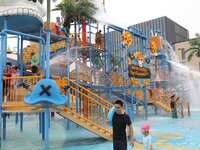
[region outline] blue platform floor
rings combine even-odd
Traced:
[[[141,120],[135,120],[133,124],[134,124],[135,134],[137,139],[141,140],[140,126],[145,123],[149,123],[151,126],[151,133],[153,136],[153,140],[155,149],[162,150],[200,150],[200,113],[192,113],[191,118],[187,117],[174,120],[169,117],[163,117],[155,116],[149,117],[148,121]],[[112,150],[112,143],[105,140],[79,127],[77,129],[76,125],[71,124],[71,129],[67,131],[66,124],[66,120],[65,120],[57,115],[51,121],[49,147],[50,150]],[[43,142],[39,133],[38,115],[34,114],[30,115],[24,115],[24,129],[21,133],[19,124],[15,125],[15,116],[11,116],[10,119],[7,119],[7,137],[3,144],[2,150],[43,150]],[[143,149],[141,147],[136,149],[137,150]]]

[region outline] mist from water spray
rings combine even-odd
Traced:
[[[178,58],[178,57],[172,47],[167,41],[163,40],[162,41],[163,45],[162,45],[164,50],[165,50],[167,56],[167,60],[170,64],[171,65],[170,80],[169,82],[172,87],[177,95],[181,97],[181,99],[185,100],[189,100],[192,110],[200,110],[200,99],[199,101],[200,95],[200,73],[196,71],[190,69],[188,66],[181,64]]]
[[[171,68],[170,77],[169,83],[174,90],[177,95],[181,97],[181,99],[188,100],[189,100],[192,108],[194,110],[200,109],[200,73],[196,71],[191,70],[190,68],[180,63],[178,57],[175,53],[172,46],[165,40],[161,38],[162,48],[164,51],[160,52],[165,54],[167,57],[167,61],[171,64]],[[110,12],[106,10],[103,4],[98,0],[93,0],[93,1],[95,5],[98,9],[96,13],[93,17],[101,24],[99,25],[110,24],[115,25],[124,28],[128,27],[127,26],[124,21],[120,20],[117,16],[112,16]],[[62,59],[60,58],[56,58],[60,61]],[[70,57],[73,58],[75,57]]]
[[[117,15],[115,16],[112,15],[109,11],[105,9],[105,7],[101,1],[97,0],[93,0],[93,2],[98,9],[97,10],[96,14],[93,16],[98,22],[99,23],[103,25],[106,24],[110,24],[118,26],[123,28],[127,28],[127,26],[124,21],[123,21],[118,18],[117,19]]]

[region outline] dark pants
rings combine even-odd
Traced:
[[[113,150],[127,150],[127,141],[113,141]]]
[[[177,111],[175,107],[173,110],[172,108],[172,118],[178,118]]]

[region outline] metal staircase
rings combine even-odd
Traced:
[[[91,91],[71,80],[66,78],[54,77],[54,79],[59,87],[62,94],[70,97],[70,102],[65,106],[61,106],[57,107],[53,105],[50,110],[56,112],[63,117],[68,119],[86,129],[98,135],[107,140],[112,140],[112,131],[108,128],[107,115],[108,111],[112,104],[97,95]],[[3,79],[5,84],[4,89],[4,96],[3,107],[3,112],[35,112],[44,111],[41,105],[28,105],[24,103],[24,96],[28,94],[32,90],[34,86],[42,77],[36,77],[32,76],[26,77],[8,77]],[[14,85],[18,85],[19,82],[20,87],[14,87]],[[29,87],[24,86],[28,83]]]
[[[62,107],[60,108],[56,107],[52,109],[57,112],[58,112],[58,114],[65,118],[66,118],[79,125],[84,128],[101,137],[105,139],[110,141],[111,139],[112,141],[112,135],[111,130],[107,128],[107,123],[106,123],[102,126],[90,119],[81,115],[78,113],[77,113],[71,109],[67,107]]]
[[[159,107],[166,111],[167,112],[171,112],[171,108],[166,104],[162,103],[164,102],[159,101],[155,101],[154,104]]]

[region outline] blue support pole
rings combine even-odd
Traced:
[[[41,56],[42,54],[41,59],[41,63],[43,72],[42,72],[44,76],[45,72],[45,66],[46,68],[45,64],[46,60],[45,62],[46,58],[46,47],[45,43],[41,42],[43,41],[41,40],[40,39],[41,46],[40,44],[41,48]],[[41,31],[40,34],[41,39],[42,39],[42,32],[43,32],[45,31]]]
[[[41,121],[42,127],[42,140],[45,140],[45,120],[44,122],[45,118],[44,112],[42,112],[42,117]]]
[[[7,139],[6,138],[6,113],[3,113],[3,140]]]
[[[50,53],[50,49],[49,51],[50,47],[50,30],[47,31],[46,44],[46,64],[45,68],[46,70],[45,75],[47,79],[50,78],[50,72],[49,65]]]
[[[4,35],[1,35],[1,41],[0,45],[1,43],[0,47],[1,45],[0,54],[0,147],[1,149],[2,141],[2,110],[3,96],[3,81],[2,83],[3,79],[3,53],[4,49],[3,44],[3,40],[2,36]]]
[[[123,98],[125,101],[125,103],[127,107],[126,108],[127,113],[128,111],[128,103],[126,99],[126,93],[124,88],[122,88],[122,90],[124,98]]]
[[[19,119],[18,114],[18,112],[16,112],[15,119],[15,124],[18,124]]]
[[[18,34],[17,39],[17,66],[19,67],[21,63],[20,62],[20,36]]]
[[[79,99],[78,86],[78,81],[79,83],[78,78],[78,68],[77,61],[75,65],[76,75],[76,84],[77,82],[76,86],[75,95],[76,100],[75,98],[76,102],[76,111],[78,114],[79,108]]]
[[[50,113],[51,115],[51,111],[49,111],[49,120],[48,118],[49,123],[48,124],[50,129],[50,127],[51,123],[50,125],[51,120]]]
[[[67,58],[69,58],[69,54],[70,44],[70,40],[68,36],[66,39],[67,56]],[[69,63],[67,63],[66,70],[66,75],[69,80],[70,77],[70,67]],[[70,120],[67,119],[66,122],[67,126],[67,130],[71,129],[70,128]],[[70,88],[68,88],[66,92],[69,94],[67,95],[70,100]],[[67,101],[67,103],[68,101],[67,106],[70,106],[70,101],[71,100]],[[69,84],[71,83],[69,82],[68,81],[68,86],[71,86]]]
[[[44,55],[44,51],[43,47],[44,49],[42,41],[40,39],[40,58],[39,56],[40,64],[40,69],[43,70],[44,68],[44,57],[43,59]],[[42,29],[40,32],[40,38],[42,35]]]
[[[45,150],[48,150],[49,146],[49,119],[50,121],[49,108],[48,106],[49,105],[45,106]]]
[[[5,63],[5,50],[6,52],[5,45],[5,35],[7,33],[5,33],[3,34],[2,34],[1,38],[1,42],[2,46],[1,44],[3,50],[1,54],[2,56],[2,66],[4,69]]]
[[[22,133],[23,129],[23,114],[24,113],[20,112],[20,130]]]
[[[24,68],[25,66],[23,64],[23,38],[21,35],[21,42],[20,47],[21,45],[20,52],[20,61],[19,61],[21,66],[20,67],[20,75],[23,75]]]
[[[51,5],[51,1],[49,0],[47,0],[47,17],[48,29],[46,35],[46,58],[45,75],[46,79],[49,79],[50,77],[49,58],[50,60],[50,40],[51,36],[50,31],[51,33],[50,28],[50,17]],[[45,144],[44,147],[45,150],[48,150],[49,146],[49,130],[50,122],[49,124],[50,120],[49,109],[48,103],[47,105],[44,105],[45,112],[44,113],[44,140],[45,140],[44,143]]]
[[[106,64],[106,74],[108,74],[110,70],[110,43],[111,45],[110,41],[109,28],[107,28],[107,42],[108,42],[107,46],[106,57],[107,55]]]
[[[23,64],[23,38],[21,35],[21,41],[20,47],[21,45],[20,51],[19,64],[21,65],[20,68],[20,75],[22,76],[24,73],[24,68],[25,66]],[[20,115],[20,131],[23,131],[23,113],[22,112],[20,113],[16,113],[16,119],[15,117],[16,121],[15,119],[16,125],[18,122],[18,118],[19,120],[18,115]],[[19,35],[18,37],[18,43],[19,41],[20,43],[19,39]],[[18,49],[19,47],[19,43],[18,44]]]
[[[19,35],[23,37],[23,36],[26,37],[27,37],[38,40],[42,40],[43,43],[45,43],[45,40],[43,38],[33,35],[20,32],[7,29],[4,29],[6,30],[2,30],[4,31],[0,33],[4,33],[16,35]]]
[[[5,63],[6,59],[6,54],[7,42],[7,38],[6,40],[7,34],[5,33],[3,34],[1,34],[1,44],[0,59],[0,149],[2,146],[2,116],[3,110],[2,112],[3,96],[3,68],[6,62]],[[4,19],[4,29],[8,28],[7,27],[7,21],[5,17]]]
[[[40,64],[39,62],[40,70],[42,71],[44,67],[43,66],[43,61],[44,63],[43,57],[43,53],[44,49],[43,51],[43,45],[41,41],[40,44],[40,54],[39,58]],[[42,73],[43,72],[41,72],[41,73]]]
[[[78,67],[77,62],[75,62],[75,66],[76,76],[76,83],[75,96],[76,106],[75,104],[76,113],[80,112],[79,111],[79,98],[78,87],[79,89],[78,84],[79,83],[78,76]],[[80,127],[78,125],[75,127]],[[77,49],[76,52],[77,54]],[[76,54],[76,56],[77,56],[77,55]],[[77,61],[77,60],[76,59],[76,61]]]
[[[146,86],[143,88],[144,98],[144,104],[145,116],[144,117],[146,121],[148,118],[148,104],[147,99]]]
[[[46,47],[43,43],[42,47],[42,51],[43,49],[42,54],[42,66],[43,72],[42,72],[44,76],[45,74],[45,63],[46,57],[46,53],[45,49],[46,51]]]
[[[131,88],[131,104],[132,112],[134,111],[134,105],[133,102],[134,104],[134,99],[133,88]],[[134,113],[132,113],[132,114],[133,114]]]
[[[124,76],[124,66],[125,66],[125,59],[124,58],[125,57],[124,54],[127,49],[126,48],[123,49],[123,46],[122,49],[123,51],[120,51],[120,56],[122,56],[121,75],[123,79],[123,84],[124,84],[124,78],[126,77]],[[126,89],[125,88],[123,88],[123,92],[126,99]],[[127,105],[129,105],[127,104]],[[131,107],[133,107],[131,106]],[[132,104],[131,104],[132,105]]]
[[[107,39],[105,35],[106,35],[106,27],[105,24],[103,29],[104,33],[104,45],[103,58],[104,66],[105,74],[106,76],[106,57],[107,59],[106,54],[106,48],[107,44],[106,43],[106,39]]]
[[[68,63],[66,69],[66,73],[68,80],[70,77],[70,67]],[[67,130],[71,129],[70,128],[70,120],[67,119]],[[67,95],[70,100],[70,88],[68,88],[66,92],[69,94]],[[67,106],[70,107],[70,101],[71,100],[67,101]],[[71,86],[69,84],[71,83],[69,82],[68,81],[68,86]],[[69,51],[69,47],[67,50]],[[68,43],[67,45],[69,45]],[[66,40],[66,42],[67,42],[67,41]],[[68,53],[68,52],[67,51],[67,53]]]
[[[124,98],[125,110],[127,113],[128,111],[128,104],[126,100]],[[124,94],[125,94],[125,93],[124,92]]]
[[[7,65],[6,64],[7,59],[6,61],[7,57],[7,33],[5,33],[4,37],[3,35],[4,40],[4,44],[3,44],[5,48],[4,47],[5,51],[3,51],[4,56],[3,59],[3,66]],[[7,28],[7,20],[8,19],[4,18],[4,30],[8,29]]]
[[[66,40],[67,54],[67,60],[70,56],[69,55],[70,44],[70,41],[68,37]],[[66,72],[67,78],[70,78],[70,66],[68,62],[66,69]]]
[[[39,112],[39,134],[42,133],[42,114],[43,113]]]
[[[145,39],[144,38],[140,39],[142,40],[141,49],[142,49],[142,53],[145,54]]]
[[[109,27],[107,27],[107,40],[108,44],[107,45],[106,58],[107,58],[106,61],[106,79],[109,81],[108,86],[109,87],[108,94],[109,98],[111,98],[111,88],[110,73],[110,69],[111,67],[110,62],[111,52],[110,48],[112,48],[110,46],[111,44],[109,32]]]

